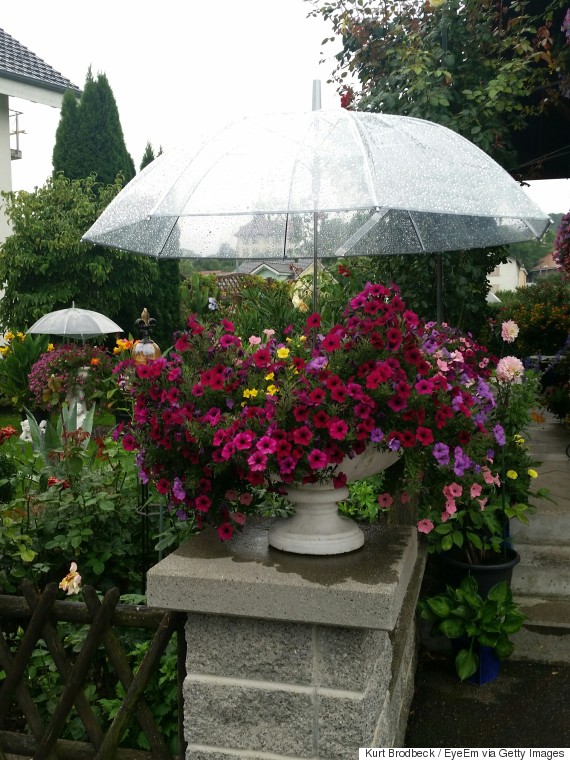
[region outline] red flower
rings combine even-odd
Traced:
[[[226,522],[221,524],[217,529],[218,537],[219,535],[220,540],[225,541],[231,539],[232,535],[233,535],[234,529],[231,524]]]
[[[337,333],[329,333],[323,338],[322,345],[323,349],[329,353],[339,349],[341,344],[340,338]]]
[[[200,512],[204,513],[208,512],[212,503],[210,498],[203,494],[196,498],[195,503],[195,509]]]
[[[167,494],[170,489],[170,482],[166,478],[162,478],[157,481],[156,486],[157,491],[162,494]]]
[[[313,313],[307,318],[306,323],[307,328],[311,329],[314,328],[319,328],[321,324],[321,318],[319,313]]]
[[[187,333],[182,333],[177,339],[174,344],[175,350],[181,352],[188,350],[190,347],[190,339]]]
[[[416,431],[416,440],[424,446],[430,445],[434,442],[434,438],[431,430],[427,428],[423,427],[418,427]]]
[[[348,433],[349,429],[347,424],[345,421],[338,418],[333,418],[328,425],[328,429],[330,437],[336,440],[343,440]]]
[[[313,438],[313,435],[309,428],[305,426],[293,430],[293,441],[296,445],[300,445],[307,446]]]

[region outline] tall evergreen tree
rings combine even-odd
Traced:
[[[78,106],[72,107],[69,97],[64,98],[53,154],[53,162],[54,174],[60,172],[70,179],[84,178],[95,172],[99,182],[106,184],[112,183],[120,172],[125,183],[134,177],[136,172],[133,160],[126,148],[117,105],[106,75],[101,73],[95,79],[89,69],[81,98]]]
[[[149,164],[155,159],[154,151],[150,142],[147,142],[143,156],[141,161],[140,168],[141,171]]]
[[[79,125],[79,102],[77,96],[69,89],[63,96],[60,120],[57,128],[52,160],[55,174],[62,171],[65,175],[70,167],[77,166],[80,159],[81,147],[78,141]]]

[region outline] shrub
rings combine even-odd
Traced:
[[[78,387],[83,391],[88,406],[90,406],[94,395],[98,387],[111,374],[113,362],[109,354],[102,348],[86,344],[70,344],[61,345],[46,353],[32,366],[29,376],[29,388],[35,405],[39,408],[49,410],[60,407],[68,395]],[[87,366],[88,372],[83,371]]]

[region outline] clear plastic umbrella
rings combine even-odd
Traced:
[[[83,237],[85,241],[161,258],[192,257],[247,259],[292,259],[370,255],[452,251],[518,242],[541,237],[551,220],[534,204],[510,175],[471,142],[443,126],[413,118],[338,109],[243,118],[221,129],[198,147],[169,151],[160,156],[124,188]]]
[[[73,304],[71,308],[59,310],[46,314],[33,324],[27,331],[29,333],[55,335],[84,340],[105,334],[123,332],[122,328],[110,319],[99,312],[78,308]]]

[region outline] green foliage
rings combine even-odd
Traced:
[[[438,255],[418,254],[346,259],[340,265],[336,262],[327,266],[336,281],[332,287],[338,293],[335,297],[338,302],[348,292],[356,293],[360,284],[370,281],[387,283],[396,282],[406,303],[422,318],[428,320],[436,320],[437,290],[436,268]],[[478,340],[486,327],[487,313],[486,297],[489,289],[487,278],[497,264],[505,259],[506,248],[450,252],[441,254],[443,265],[443,281],[442,296],[444,321],[472,334]],[[333,309],[334,303],[324,301],[322,314],[330,318],[326,310]],[[325,298],[329,289],[320,287]]]
[[[520,358],[537,355],[546,356],[555,355],[565,344],[570,328],[570,285],[560,278],[556,277],[540,278],[536,284],[522,288],[518,288],[515,293],[494,308],[493,313],[497,324],[512,319],[518,325],[520,332],[512,351]],[[491,344],[491,349],[496,351],[496,345]],[[500,299],[504,294],[499,294]]]
[[[203,275],[196,272],[185,278],[180,287],[180,298],[183,320],[185,322],[188,316],[193,314],[205,317],[212,314],[216,311],[219,298],[220,298],[220,290],[218,286],[214,275]]]
[[[556,234],[557,224],[555,220],[553,224],[540,240],[534,240],[515,244],[509,247],[509,254],[518,260],[521,261],[528,273],[549,253],[553,250]],[[554,220],[561,218],[561,214],[550,214],[550,217]]]
[[[141,161],[140,168],[141,171],[149,164],[155,159],[154,151],[150,142],[147,142],[143,156]]]
[[[294,307],[292,299],[294,287],[290,281],[280,281],[253,276],[249,276],[229,307],[228,317],[235,323],[237,334],[248,337],[252,335],[261,336],[264,329],[272,329],[279,333],[292,324],[300,328],[305,322],[307,315],[307,310],[303,311]]]
[[[459,588],[448,586],[445,592],[419,601],[418,606],[422,618],[433,623],[432,634],[442,634],[451,639],[468,638],[468,647],[461,648],[455,659],[456,670],[461,680],[465,680],[475,673],[479,665],[479,659],[475,644],[491,647],[502,661],[511,655],[514,647],[508,636],[518,631],[523,625],[525,618],[512,598],[512,593],[505,580],[490,589],[485,599],[479,594],[476,580],[468,575],[462,582]]]
[[[81,243],[80,239],[120,189],[121,183],[117,180],[107,186],[98,184],[94,175],[72,180],[59,174],[31,193],[23,191],[4,194],[7,215],[13,232],[2,245],[0,260],[0,278],[5,285],[5,293],[0,302],[0,323],[6,328],[18,326],[23,329],[48,312],[70,306],[73,300],[80,307],[100,311],[104,303],[104,313],[128,331],[142,310],[141,302],[146,302],[158,278],[157,262],[150,260]]]
[[[177,634],[174,634],[160,660],[159,667],[153,674],[145,690],[145,702],[149,706],[155,721],[173,756],[178,754],[178,720]],[[33,650],[26,670],[27,682],[33,701],[44,723],[48,723],[56,708],[63,690],[62,680],[44,640],[39,639]],[[125,691],[101,650],[93,660],[86,678],[86,684],[82,690],[91,708],[101,723],[104,731],[108,730],[124,699]],[[150,646],[149,631],[135,628],[117,629],[118,641],[124,652],[132,670],[136,672]],[[78,626],[70,623],[58,622],[58,631],[66,657],[74,662],[84,643],[90,626]],[[133,720],[121,740],[121,747],[150,751],[149,743],[137,722]],[[88,740],[83,724],[77,713],[73,710],[61,734],[62,739],[81,741]],[[13,656],[21,642],[25,631],[19,627],[13,633],[7,635],[8,646]],[[134,604],[141,605],[145,603],[145,596],[127,594],[120,597],[119,605]],[[0,680],[5,675],[0,670]]]
[[[70,561],[76,561],[86,582],[105,590],[115,585],[124,591],[142,589],[142,551],[141,518],[137,513],[137,481],[133,455],[108,438],[90,442],[84,430],[74,431],[73,410],[69,410],[57,431],[51,424],[46,429],[45,437],[41,436],[34,419],[29,419],[33,444],[11,443],[11,450],[18,466],[18,475],[10,481],[17,487],[17,495],[8,504],[0,505],[0,589],[2,593],[14,593],[24,577],[42,586],[50,580],[59,581],[66,574]],[[90,428],[91,420],[87,417],[86,428]],[[156,526],[150,531],[156,539]]]
[[[53,153],[54,176],[61,171],[68,179],[80,179],[95,173],[99,182],[104,185],[113,183],[119,173],[127,183],[136,173],[133,161],[126,148],[117,105],[106,75],[100,72],[95,80],[89,68],[82,95],[78,104],[73,105],[68,94],[62,102],[61,118],[56,134],[56,141]]]
[[[157,280],[152,290],[149,300],[150,308],[156,321],[152,334],[153,339],[157,342],[163,351],[172,345],[174,332],[181,328],[181,308],[182,298],[179,259],[157,260]]]
[[[30,403],[32,397],[28,385],[28,376],[32,367],[40,357],[48,349],[49,335],[29,335],[12,338],[8,343],[7,350],[3,352],[0,361],[0,395],[4,397],[17,409],[23,409],[24,405]]]
[[[517,166],[512,137],[538,115],[542,117],[563,99],[567,79],[560,72],[567,72],[570,50],[560,29],[567,4],[566,0],[551,0],[534,7],[525,1],[508,4],[470,0],[448,0],[438,3],[426,3],[422,0],[387,0],[380,5],[358,0],[309,0],[314,7],[312,15],[321,15],[332,24],[334,36],[323,40],[341,44],[334,78],[342,90],[350,89],[344,103],[359,110],[393,113],[426,119],[449,127],[471,140],[510,170]],[[358,80],[359,90],[348,88],[346,82]]]

